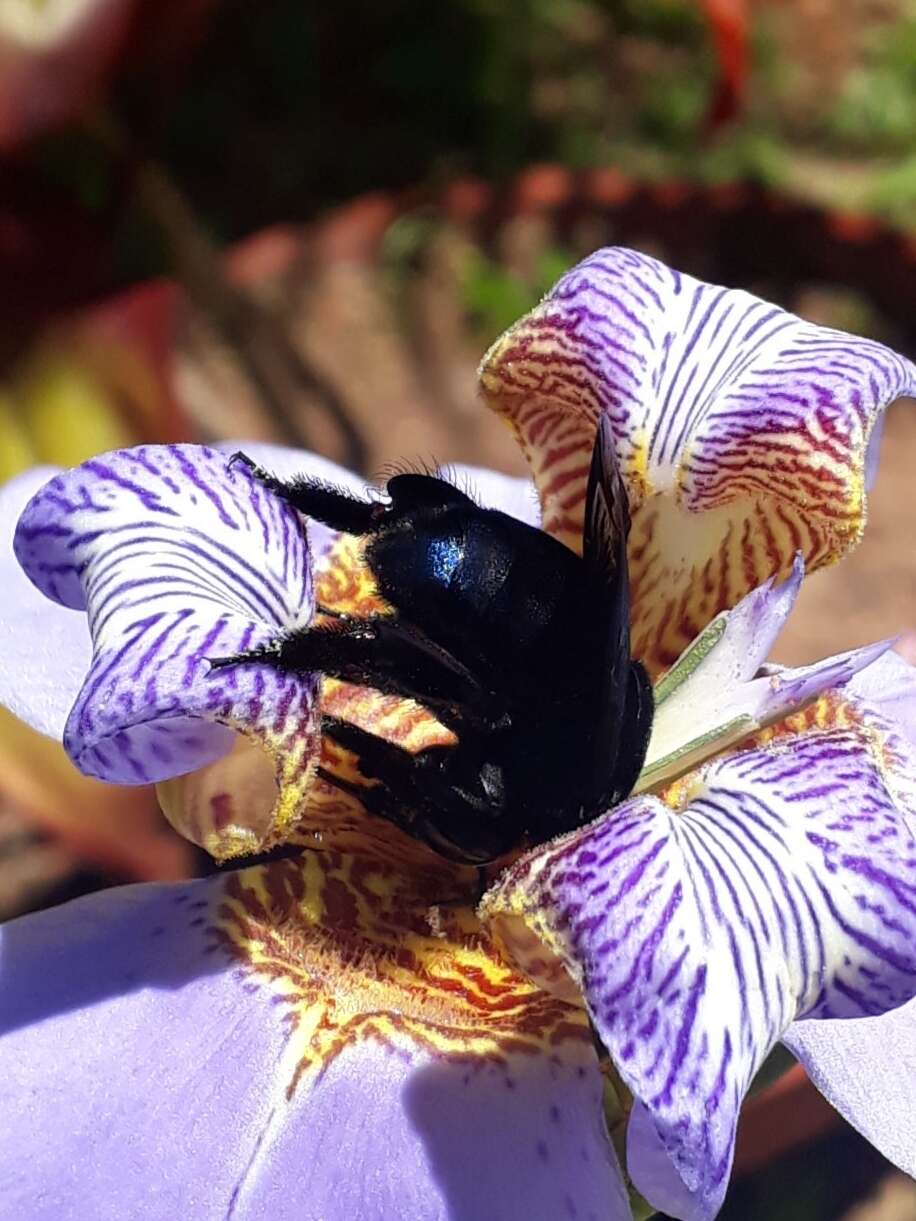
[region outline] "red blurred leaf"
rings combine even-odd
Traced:
[[[706,124],[709,129],[714,129],[734,118],[742,108],[749,65],[749,14],[747,0],[700,0],[710,26],[719,69],[719,77],[714,96],[706,116]]]
[[[796,1065],[783,1076],[749,1100],[742,1110],[738,1133],[735,1162],[736,1173],[744,1174],[753,1172],[791,1150],[801,1147],[823,1135],[840,1123],[839,1115],[813,1086],[800,1065]]]
[[[7,0],[0,8],[0,152],[7,152],[22,145],[41,132],[80,117],[101,97],[113,73],[123,66],[144,66],[163,83],[170,84],[184,66],[189,52],[199,40],[217,0],[42,0]]]

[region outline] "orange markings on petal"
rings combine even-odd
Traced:
[[[296,840],[314,843],[316,834],[322,843],[350,851],[366,851],[426,867],[434,856],[431,851],[380,819],[369,817],[357,798],[319,780],[311,786]],[[456,738],[431,713],[413,701],[326,677],[321,686],[321,711],[325,715],[353,723],[414,753],[432,746],[453,744]],[[316,568],[316,593],[318,605],[341,614],[360,616],[391,613],[391,608],[379,597],[372,574],[363,558],[363,540],[342,534]],[[360,784],[372,783],[360,773],[357,758],[325,736],[322,741],[321,769],[348,782]]]
[[[500,1063],[510,1054],[537,1054],[567,1040],[590,1041],[586,1015],[535,988],[499,958],[470,907],[463,904],[448,870],[432,869],[408,876],[393,864],[335,852],[305,852],[299,860],[279,862],[234,874],[227,879],[213,927],[215,936],[254,981],[274,991],[284,1008],[292,1048],[288,1094],[329,1065],[346,1048],[369,1038],[409,1055],[419,1050],[452,1060],[482,1059]]]
[[[356,536],[342,534],[338,536],[330,550],[317,562],[314,573],[317,605],[338,613],[362,617],[371,615],[390,614],[392,609],[379,595],[373,575],[363,556],[365,540]]]
[[[749,413],[744,421],[723,423],[705,404],[694,420],[691,433],[671,455],[646,433],[659,412],[650,384],[633,385],[633,368],[619,362],[609,335],[582,319],[561,297],[548,299],[495,343],[480,366],[480,384],[483,401],[509,421],[530,464],[541,502],[543,529],[579,552],[591,451],[599,416],[606,411],[613,425],[633,521],[629,549],[634,654],[658,677],[713,617],[772,576],[788,576],[795,553],[802,552],[808,572],[838,559],[860,540],[865,520],[864,459],[869,423],[857,405],[839,423],[826,412],[816,410],[781,421],[772,413]]]

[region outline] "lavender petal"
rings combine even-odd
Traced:
[[[916,1109],[912,1100],[916,1076],[916,1000],[882,1015],[837,1022],[798,1021],[791,1026],[782,1040],[803,1065],[813,1083],[829,1101],[873,1146],[903,1171],[916,1179]]]
[[[628,1203],[602,1120],[600,1074],[589,1040],[561,1041],[550,1055],[456,1055],[438,1055],[434,1025],[418,1044],[397,1031],[404,1013],[371,1007],[364,1037],[356,1033],[319,1073],[298,1077],[297,1066],[310,1037],[298,976],[328,965],[327,948],[313,938],[296,941],[288,921],[256,931],[275,947],[263,973],[228,949],[224,911],[239,901],[233,879],[259,874],[249,891],[278,897],[285,892],[276,871],[269,868],[176,886],[141,886],[109,891],[6,925],[0,932],[0,1215],[39,1221],[119,1221],[128,1216],[158,1221],[193,1215],[196,1221],[354,1221],[433,1221],[486,1216],[533,1221],[579,1216],[629,1221]],[[329,1005],[347,1003],[352,1018],[379,987],[352,962],[347,973],[327,980]]]

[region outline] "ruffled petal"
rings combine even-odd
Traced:
[[[146,879],[186,877],[191,871],[188,849],[164,828],[152,793],[127,792],[99,784],[76,771],[59,744],[63,728],[91,661],[91,643],[85,615],[51,602],[27,579],[12,550],[13,526],[28,501],[58,470],[44,466],[21,474],[0,488],[0,585],[6,593],[0,627],[0,767],[3,793],[23,814],[79,856],[128,877]]]
[[[213,762],[232,747],[235,729],[253,739],[274,761],[280,794],[276,805],[243,811],[246,822],[221,825],[203,846],[219,857],[255,851],[280,840],[296,819],[316,761],[318,742],[317,675],[283,675],[261,664],[213,671],[208,660],[249,648],[309,621],[314,605],[307,542],[298,516],[254,481],[244,466],[229,466],[223,454],[197,446],[150,446],[111,453],[56,477],[31,499],[14,536],[16,553],[27,574],[43,593],[65,606],[87,610],[94,647],[93,660],[63,733],[64,746],[78,767],[89,775],[120,783],[144,783],[172,777]]]
[[[634,790],[638,792],[658,787],[758,730],[794,712],[830,688],[840,686],[859,673],[871,689],[881,680],[866,677],[894,642],[882,641],[799,668],[767,667],[764,663],[797,598],[805,568],[799,555],[789,579],[778,586],[773,579],[743,598],[732,610],[718,614],[655,686],[655,715],[644,767]]]
[[[670,270],[653,258],[619,247],[596,252],[562,278],[539,307],[497,341],[481,366],[481,388],[488,403],[509,418],[532,465],[543,508],[544,528],[579,549],[591,449],[599,416],[606,411],[613,424],[634,513],[630,550],[634,652],[656,673],[671,664],[711,618],[773,575],[787,575],[795,552],[802,552],[809,572],[840,557],[859,540],[864,526],[866,480],[874,471],[880,414],[893,399],[916,392],[916,371],[908,361],[874,342],[812,325],[745,292],[722,289]]]
[[[798,1018],[836,1019],[882,1014],[916,994],[916,847],[912,827],[916,775],[907,742],[879,715],[848,705],[835,705],[832,730],[810,727],[799,713],[802,733],[783,728],[767,743],[724,758],[684,778],[659,798],[634,798],[591,826],[522,858],[486,897],[482,910],[509,954],[546,987],[556,987],[560,965],[581,991],[602,1040],[630,1091],[649,1113],[635,1128],[627,1166],[636,1186],[655,1204],[688,1221],[714,1217],[729,1179],[738,1109],[755,1072],[783,1032]],[[659,1141],[678,1174],[667,1178],[657,1158]],[[648,1118],[659,1140],[645,1137]]]
[[[3,613],[0,619],[0,703],[39,732],[60,740],[66,720],[90,664],[91,642],[85,617],[44,597],[24,574],[12,547],[14,524],[31,497],[57,473],[56,468],[39,467],[19,475],[0,488],[0,582],[4,591]]]
[[[395,872],[331,854],[306,853],[300,862],[285,862],[201,883],[116,890],[7,925],[0,941],[4,985],[0,1002],[0,1114],[9,1118],[0,1143],[0,1214],[40,1221],[113,1221],[130,1215],[161,1221],[192,1211],[195,1218],[349,1221],[424,1221],[491,1216],[550,1221],[563,1215],[628,1220],[630,1211],[602,1117],[600,1072],[584,1015],[534,989],[492,954],[468,910],[429,908],[429,896],[405,892]]]

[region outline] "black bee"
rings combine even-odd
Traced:
[[[410,753],[345,721],[325,718],[323,730],[359,758],[362,774],[379,783],[356,788],[329,774],[324,778],[358,795],[367,807],[453,860],[480,865],[524,844],[537,844],[585,823],[628,795],[641,769],[652,721],[654,699],[645,669],[629,657],[628,506],[608,421],[601,419],[588,482],[582,558],[545,533],[496,510],[483,508],[447,480],[424,474],[399,474],[387,481],[387,501],[365,502],[306,477],[283,482],[239,454],[257,480],[304,514],[341,531],[366,537],[365,557],[381,594],[397,613],[367,618],[342,616],[289,633],[250,652],[213,660],[214,667],[262,661],[284,671],[314,671],[419,701],[457,735],[457,744]]]

